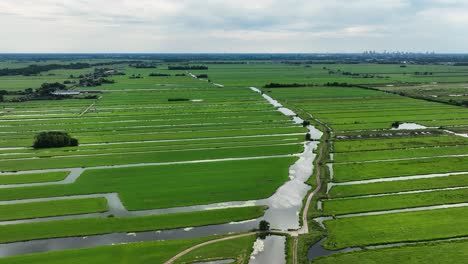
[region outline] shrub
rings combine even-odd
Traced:
[[[188,101],[191,99],[183,98],[169,98],[168,101],[171,102],[184,101]]]
[[[401,122],[397,121],[396,121],[391,124],[392,128],[399,128],[399,127],[401,124]]]
[[[208,78],[208,74],[199,74],[195,76],[198,78],[206,78],[204,79]]]
[[[74,146],[78,146],[78,141],[76,138],[72,138],[68,133],[57,131],[51,131],[47,132],[42,132],[37,135],[34,142],[33,147],[37,149],[40,148],[48,148],[61,147]]]
[[[156,73],[150,73],[149,76],[152,77],[166,77],[171,76],[170,74]]]
[[[259,230],[262,231],[268,231],[270,228],[270,223],[268,221],[264,220],[262,220],[261,222],[260,220],[259,226]]]

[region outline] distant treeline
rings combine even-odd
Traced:
[[[65,85],[57,82],[54,83],[43,83],[40,87],[36,89],[28,88],[22,91],[14,91],[0,90],[0,101],[2,102],[6,101],[11,102],[23,102],[33,100],[50,100],[63,99],[68,96],[54,95],[53,92],[57,90],[66,90],[67,88]],[[4,100],[4,95],[12,95],[19,96],[9,100]]]
[[[26,67],[22,68],[11,68],[13,69],[8,68],[0,69],[0,76],[20,75],[24,75],[25,76],[38,74],[42,72],[47,71],[59,69],[82,69],[91,67],[91,65],[87,63],[70,63],[72,64],[63,65],[59,64],[37,65],[30,65]]]
[[[270,83],[266,85],[265,84],[264,88],[286,88],[305,87],[315,87],[322,86],[322,85],[316,84],[311,84],[291,83]],[[341,82],[328,82],[324,84],[323,84],[323,86],[332,87],[358,87],[355,85],[344,82],[340,83]]]
[[[380,64],[400,64],[403,62],[410,64],[440,64],[445,65],[449,62],[458,66],[464,66],[468,65],[468,54],[442,54],[420,53],[348,53],[344,54],[330,53],[303,54],[293,53],[289,54],[281,53],[277,54],[271,53],[255,54],[251,53],[245,54],[211,54],[207,53],[203,54],[150,54],[146,53],[136,54],[135,53],[129,54],[116,53],[112,54],[0,54],[0,60],[34,61],[41,62],[53,60],[55,61],[59,60],[65,62],[76,62],[77,59],[82,60],[100,59],[111,60],[126,60],[125,63],[135,63],[132,61],[138,61],[142,62],[155,61],[175,63],[191,63],[200,64],[217,61],[234,61],[241,62],[252,61],[252,63],[267,62],[271,61],[276,62],[302,61],[306,63],[312,62],[314,64],[352,64],[363,63],[367,64],[371,63]]]
[[[382,76],[377,74],[369,73],[355,73],[348,71],[343,71],[340,69],[335,70],[326,67],[322,67],[323,70],[327,70],[329,75],[339,75],[355,77],[362,78],[378,78],[380,79],[385,78],[389,78],[386,76]]]
[[[188,101],[191,99],[183,98],[169,98],[168,101],[171,102],[184,101]]]
[[[113,61],[115,62],[97,63],[92,64],[88,63],[81,63],[59,64],[53,64],[39,65],[33,64],[26,67],[20,68],[8,68],[0,69],[0,76],[5,76],[20,75],[27,76],[32,75],[36,75],[42,72],[60,69],[82,69],[106,65],[111,65],[124,63],[128,63],[128,61]]]
[[[269,83],[264,86],[264,88],[278,88],[295,87],[301,87],[316,86],[312,84],[308,84],[292,83]]]
[[[171,76],[171,74],[157,73],[150,73],[149,76],[152,77],[167,77]]]
[[[79,76],[79,83],[78,85],[82,87],[93,87],[100,86],[103,84],[112,84],[116,81],[109,79],[106,78],[113,75],[125,75],[125,73],[119,72],[115,72],[114,70],[107,68],[95,68],[93,73],[82,75]]]
[[[202,78],[207,79],[208,78],[208,74],[199,74],[195,76],[198,78]]]
[[[327,82],[328,83],[324,84],[324,86],[335,87],[360,87],[358,86],[344,82],[343,83],[335,82]]]
[[[385,93],[394,94],[407,97],[424,100],[426,101],[442,103],[446,104],[459,106],[464,107],[468,107],[468,100],[461,101],[455,101],[451,99],[447,101],[441,100],[437,98],[427,97],[422,95],[410,94],[401,91],[397,91],[381,90],[377,88],[367,86],[363,85],[355,85],[352,87],[356,87],[371,90],[377,91]]]
[[[136,63],[134,64],[129,64],[130,67],[145,69],[156,68],[158,67],[154,64],[152,63]]]
[[[174,66],[168,66],[168,70],[208,70],[208,66],[200,65],[178,65]]]
[[[208,64],[227,64],[225,65],[234,64],[248,64],[247,62],[243,61],[204,61],[201,63]]]
[[[433,73],[431,72],[414,72],[414,75],[420,75],[418,76],[423,75],[427,75],[425,76],[429,75],[433,75]]]

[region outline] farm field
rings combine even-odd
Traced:
[[[162,66],[157,69],[136,69],[123,64],[108,65],[127,74],[112,76],[116,83],[102,85],[97,96],[90,99],[75,99],[15,102],[2,102],[0,134],[0,230],[1,243],[38,240],[42,241],[112,234],[172,230],[189,230],[196,227],[237,223],[263,217],[267,207],[243,201],[261,201],[273,195],[278,188],[288,180],[289,168],[303,151],[306,129],[278,111],[259,95],[247,89],[229,88],[221,89],[208,82],[187,76],[186,71],[169,71]],[[76,70],[53,70],[37,76],[6,76],[0,85],[10,92],[36,87],[45,82],[77,80],[69,77],[93,72],[93,68]],[[146,258],[158,262],[189,243],[181,243],[175,236],[172,242],[162,243],[149,242],[127,248],[98,250],[89,249],[76,250],[82,257],[77,260],[93,258],[109,261],[106,257],[113,249],[125,255],[142,252],[140,248],[154,246],[159,250],[172,249]],[[32,149],[35,136],[44,131],[64,131],[79,140],[79,147]],[[249,256],[254,239],[250,237],[224,243],[232,249],[221,253],[222,244],[203,250],[208,258],[219,256],[245,261]],[[11,260],[20,262],[39,263],[43,257],[55,259],[47,253]],[[74,251],[57,252],[56,261],[63,260],[75,255]],[[166,77],[148,77],[153,72],[173,75]],[[83,91],[90,90],[92,95],[97,88],[83,87]],[[143,78],[129,78],[140,74]],[[11,86],[10,79],[18,82]],[[190,254],[183,259],[190,261]]]
[[[331,250],[366,247],[365,251],[342,253],[317,258],[311,263],[347,263],[355,261],[366,263],[385,262],[392,263],[390,254],[403,254],[407,251],[412,260],[424,259],[423,252],[429,248],[436,251],[449,246],[467,247],[465,242],[437,242],[457,238],[466,238],[468,234],[463,226],[468,223],[465,216],[468,204],[467,189],[467,136],[452,133],[458,128],[468,125],[465,116],[466,108],[412,98],[363,88],[343,87],[310,87],[306,88],[284,88],[262,89],[267,93],[304,115],[311,115],[330,129],[332,136],[329,164],[331,176],[319,202],[318,209],[312,216],[326,231],[322,247]],[[397,129],[393,128],[393,122],[423,125]],[[370,246],[389,245],[390,249],[375,249]],[[443,260],[452,258],[442,254],[439,258]],[[456,256],[454,262],[461,260]],[[438,241],[431,244],[427,241]]]
[[[280,229],[283,235],[300,234],[299,243],[302,256],[308,245],[323,236],[322,247],[331,251],[359,247],[367,250],[314,258],[312,263],[340,263],[382,257],[383,264],[396,254],[411,251],[415,259],[425,260],[424,252],[453,248],[466,250],[466,242],[448,240],[467,237],[468,179],[468,139],[464,134],[468,126],[468,111],[454,102],[419,99],[391,88],[409,89],[436,82],[444,87],[461,87],[468,82],[468,66],[438,65],[352,64],[300,61],[293,63],[264,60],[244,62],[191,61],[187,64],[160,60],[146,60],[138,67],[126,60],[83,59],[75,61],[91,64],[79,69],[57,68],[28,76],[14,75],[0,77],[0,90],[7,90],[0,112],[0,244],[0,263],[82,262],[163,263],[181,251],[208,240],[239,234],[258,228],[261,219],[271,221],[270,229]],[[234,263],[249,263],[256,234],[196,248],[173,263],[188,263],[211,260],[230,260]],[[78,146],[33,149],[36,135],[46,131],[63,131],[79,141]],[[66,82],[65,90],[79,92],[77,96],[28,98],[27,88],[37,89],[45,82]],[[315,168],[323,172],[323,187],[312,200],[308,215],[308,233],[301,233],[302,209],[304,199],[317,185]],[[30,64],[13,60],[0,62],[0,68],[22,69]],[[116,74],[104,75],[105,82],[95,86],[88,78],[105,70]],[[312,141],[306,141],[306,133],[315,134],[303,119],[320,129],[327,137],[313,135]],[[292,239],[285,250],[290,261],[294,252]],[[62,245],[51,252],[44,246],[49,243]],[[58,64],[68,65],[71,61],[53,60]],[[278,100],[284,107],[276,105],[270,100]],[[24,255],[18,254],[17,247],[24,249]],[[168,69],[182,64],[184,69]],[[388,245],[389,249],[371,248]],[[27,98],[21,102],[10,98]],[[439,255],[440,259],[451,259],[445,255]]]

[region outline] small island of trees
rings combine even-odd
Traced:
[[[72,138],[68,133],[59,131],[49,131],[47,132],[42,132],[37,135],[36,134],[35,140],[33,144],[33,148],[37,149],[44,148],[55,148],[59,147],[78,146],[78,141],[76,138]]]

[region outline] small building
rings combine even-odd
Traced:
[[[100,94],[103,92],[100,90],[79,90],[78,92],[82,94]]]
[[[51,93],[52,95],[63,96],[67,96],[78,95],[81,93],[78,91],[62,90],[57,90]]]
[[[116,73],[116,71],[114,70],[108,70],[103,72],[105,73],[103,74],[111,75]]]

